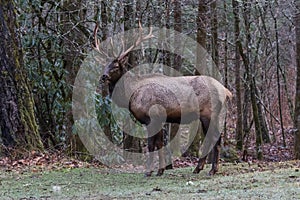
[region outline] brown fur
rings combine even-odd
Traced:
[[[143,76],[133,76],[129,73],[125,73],[120,66],[120,71],[116,71],[116,66],[109,66],[105,69],[105,73],[102,80],[108,79],[111,88],[110,92],[114,101],[120,106],[128,108],[138,121],[146,125],[149,134],[148,143],[149,152],[153,152],[156,147],[159,151],[159,155],[160,167],[157,175],[162,175],[164,171],[164,156],[161,150],[163,143],[163,139],[161,127],[163,122],[178,123],[189,123],[194,120],[198,119],[202,122],[202,126],[205,134],[207,133],[211,120],[218,120],[218,116],[224,105],[227,98],[232,99],[232,93],[215,79],[207,76],[193,76],[171,77],[159,74],[155,74]],[[220,138],[217,143],[213,148],[214,155],[212,168],[209,174],[214,174],[218,171],[218,166],[220,143]],[[197,173],[203,168],[206,158],[206,156],[199,160],[198,164],[193,173]],[[150,176],[152,172],[153,155],[151,153],[148,162],[148,170],[145,176]],[[109,69],[114,67],[114,71]],[[122,74],[122,78],[119,76]]]

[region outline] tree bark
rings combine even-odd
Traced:
[[[64,11],[61,16],[64,22],[63,28],[63,32],[65,32],[65,38],[62,42],[64,47],[63,58],[64,63],[63,64],[64,69],[68,72],[65,76],[65,80],[68,85],[73,85],[79,68],[82,60],[84,58],[82,53],[77,49],[84,44],[87,39],[80,29],[73,25],[84,20],[85,18],[85,12],[81,5],[82,5],[81,1],[75,2],[68,0],[63,3],[63,9]],[[72,155],[78,156],[79,155],[83,155],[82,152],[87,152],[87,151],[80,138],[78,134],[74,134],[72,128],[74,123],[71,109],[71,105],[68,109],[67,107],[64,114],[65,116],[65,120],[64,122],[66,126],[67,139],[70,153]],[[65,89],[63,99],[67,102],[72,102],[72,91],[70,86],[69,88]]]
[[[207,1],[205,0],[199,0],[198,3],[198,10],[196,22],[197,24],[197,43],[201,45],[202,48],[206,49],[206,45],[207,23]],[[189,141],[192,141],[187,151],[186,155],[198,156],[199,150],[199,146],[203,138],[202,130],[201,128],[201,124],[199,124],[199,129],[193,139],[189,138]],[[196,63],[199,65],[198,69],[203,69],[203,71],[201,71],[195,70],[195,75],[204,75],[207,67],[206,61],[206,57],[205,53],[203,56],[203,51],[199,50],[201,51],[195,53],[197,53]]]
[[[206,33],[207,23],[207,4],[206,0],[199,0],[198,5],[198,12],[196,21],[197,29],[197,34],[196,38],[198,45],[199,43],[202,47],[202,48],[206,49],[206,37],[207,31]],[[201,65],[200,69],[206,70],[206,58],[202,51],[201,50],[196,52],[197,54],[196,63],[199,65]],[[195,75],[202,75],[206,73],[202,71],[195,70]]]
[[[224,85],[227,89],[228,87],[228,31],[228,25],[227,10],[228,12],[227,6],[227,2],[225,1],[223,1],[223,6],[224,10],[223,15],[223,19],[225,22],[225,31],[224,48]],[[224,143],[227,143],[227,121],[225,118],[224,125],[224,134],[223,139]],[[227,119],[227,116],[226,117]]]
[[[240,34],[239,21],[240,23],[239,14],[239,4],[237,0],[232,0],[233,11],[234,17],[234,22],[235,42],[235,46],[236,44],[235,51],[235,77],[236,93],[237,113],[236,134],[236,145],[237,149],[242,150],[243,148],[243,135],[244,137],[243,128],[243,117],[242,110],[241,93],[240,72],[240,54],[238,44],[240,41]]]
[[[124,155],[125,159],[127,156],[126,152],[141,152],[142,150],[141,146],[140,139],[136,137],[130,135],[125,132],[123,132],[123,148],[127,151],[124,151]],[[127,0],[125,1],[124,10],[124,31],[127,31],[133,28],[136,23],[135,22],[134,2],[129,0]],[[133,66],[135,66],[136,61],[136,57],[133,53],[129,53],[129,57],[127,65],[129,65],[126,67],[130,70]],[[128,46],[128,44],[125,44],[125,46]]]
[[[105,41],[109,36],[108,23],[108,18],[109,16],[107,3],[108,2],[103,0],[102,2],[101,0],[101,30],[102,34],[101,41]],[[111,142],[113,142],[113,134],[111,130],[111,124],[109,121],[109,124],[103,125],[103,129],[104,133]],[[108,84],[103,84],[105,83],[101,84],[101,96],[103,103],[105,100],[105,99],[108,95]],[[106,116],[104,117],[111,119],[111,117],[112,113],[106,113]],[[111,106],[111,103],[110,105],[107,106]]]
[[[176,70],[178,70],[181,68],[182,62],[181,53],[182,55],[182,47],[180,37],[176,37],[175,35],[174,40],[175,48],[175,52],[176,54],[174,56],[173,68]],[[175,0],[173,1],[174,7],[174,30],[180,33],[182,32],[181,15],[182,15],[181,10],[181,3],[179,0]]]
[[[211,4],[210,9],[211,7],[211,36],[212,34],[211,41],[212,55],[212,59],[217,68],[218,68],[219,64],[219,56],[218,47],[219,49],[218,40],[218,24],[217,1],[213,1]]]
[[[13,1],[7,1],[1,0],[0,4],[0,80],[1,84],[0,89],[0,117],[1,135],[4,146],[11,147],[42,150],[43,146],[39,132],[34,112],[34,102],[29,83],[28,83],[26,71],[24,67],[21,43],[17,30],[17,26],[15,10]]]
[[[282,103],[282,96],[280,78],[280,71],[281,67],[280,60],[279,40],[278,29],[278,25],[277,18],[271,8],[271,14],[274,20],[275,37],[276,43],[276,71],[277,87],[278,105],[280,121],[280,124],[282,136],[283,142],[283,146],[286,147],[286,142],[284,128],[283,122]]]
[[[296,54],[297,74],[296,92],[295,107],[295,114],[294,125],[296,129],[294,141],[294,149],[295,157],[296,159],[300,159],[300,1],[295,1],[297,2],[296,7],[295,23],[296,29]]]
[[[180,40],[180,36],[175,36],[174,39],[175,53],[173,59],[173,63],[172,68],[179,72],[182,66],[182,56],[181,58],[182,52],[182,41]],[[178,32],[175,33],[181,33],[182,31],[182,14],[181,1],[177,0],[176,0],[174,2],[173,0],[174,14],[173,16],[174,20],[174,30]],[[180,137],[175,138],[177,139],[172,139],[175,137],[179,130],[179,124],[172,124],[169,126],[170,130],[170,137],[173,141],[171,147],[172,152],[173,150],[173,155],[181,156],[180,143]]]
[[[256,84],[256,78],[254,74],[256,70],[255,67],[256,63],[254,61],[251,66],[250,59],[251,51],[249,47],[251,45],[250,20],[251,12],[250,8],[252,3],[244,0],[243,3],[243,14],[245,29],[246,40],[245,41],[245,47],[242,46],[242,42],[238,41],[239,52],[242,57],[245,68],[246,78],[247,82],[250,86],[250,96],[252,108],[253,115],[253,119],[255,123],[256,141],[256,146],[257,158],[261,160],[263,158],[262,149],[261,147],[263,143],[263,138],[266,143],[270,141],[268,133],[266,126],[265,118],[263,117],[263,113],[260,103],[259,105],[259,100],[260,96]],[[243,49],[246,49],[246,53],[244,53]],[[259,45],[259,41],[257,47],[257,49]]]

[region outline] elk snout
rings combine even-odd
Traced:
[[[103,82],[107,82],[105,81],[109,80],[109,76],[105,74],[103,76],[102,74],[101,81]]]

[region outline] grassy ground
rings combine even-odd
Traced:
[[[209,168],[207,164],[205,170],[196,175],[192,174],[192,168],[181,168],[167,171],[162,177],[156,177],[146,178],[140,173],[122,173],[112,169],[84,168],[52,170],[47,170],[36,172],[28,170],[24,172],[16,171],[8,172],[4,170],[0,170],[0,199],[89,199],[231,199],[285,199],[289,200],[294,199],[300,199],[300,182],[299,161],[292,161],[284,163],[270,163],[250,164],[246,163],[234,164],[223,163],[218,174],[212,177],[207,176]]]

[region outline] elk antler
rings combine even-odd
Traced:
[[[94,43],[95,43],[93,47],[95,50],[101,54],[102,54],[107,57],[109,57],[108,54],[103,51],[100,46],[100,41],[97,36],[97,33],[99,29],[99,26],[97,22],[93,33],[94,39]]]
[[[125,56],[132,50],[136,47],[140,45],[143,41],[153,38],[155,36],[152,33],[152,27],[150,27],[148,35],[147,35],[143,37],[142,38],[143,29],[141,24],[139,21],[139,31],[137,40],[135,41],[133,45],[129,47],[126,51],[124,51],[119,55],[118,60],[121,60]]]
[[[115,55],[115,53],[113,50],[113,41],[111,37],[110,40],[110,44],[112,48],[112,50],[113,56],[119,60],[121,60],[125,56],[132,50],[136,47],[138,46],[144,41],[154,37],[154,36],[152,33],[152,27],[150,27],[148,35],[142,37],[143,29],[141,24],[139,21],[139,31],[137,40],[134,43],[134,44],[125,51],[121,52],[119,56]],[[107,57],[109,57],[108,54],[103,51],[100,46],[100,41],[97,36],[97,33],[99,29],[99,26],[97,22],[96,24],[93,35],[94,37],[94,43],[95,43],[93,48],[101,54],[102,54]],[[121,43],[122,41],[123,50],[124,48],[124,42],[122,39]]]
[[[94,49],[98,51],[100,51],[100,46],[99,48],[100,41],[97,36],[97,34],[99,27],[98,23],[97,22],[93,32],[94,40],[94,45],[96,46],[93,46]]]

